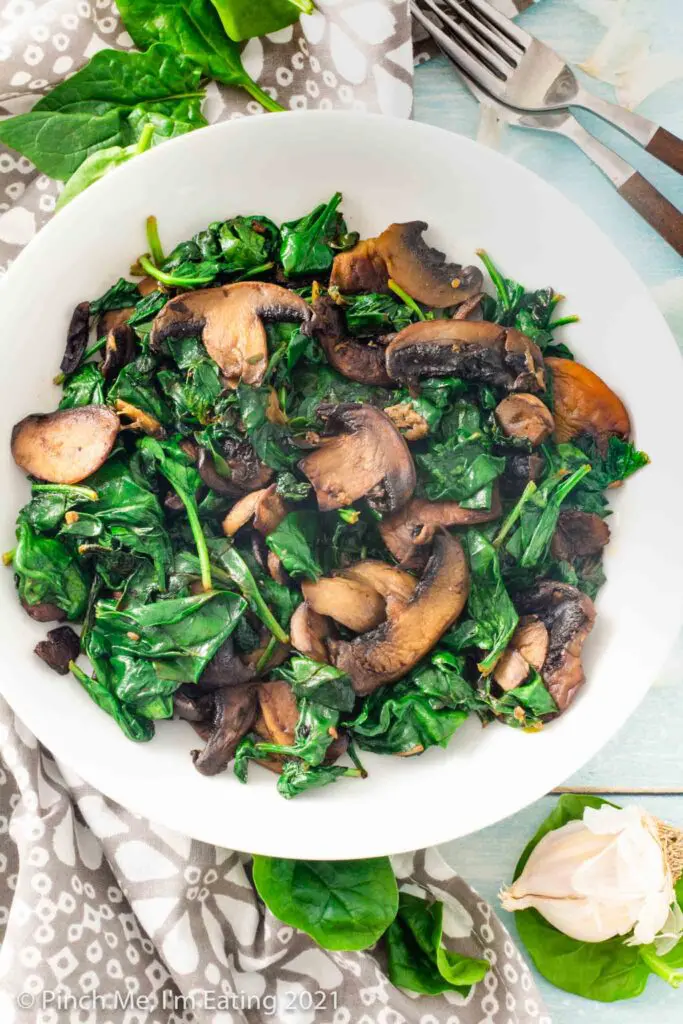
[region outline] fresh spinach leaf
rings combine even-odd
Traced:
[[[251,0],[212,0],[228,36],[233,40],[241,41],[275,32],[297,21],[302,13],[311,14],[315,9],[312,0],[261,0],[256,4]]]
[[[388,974],[393,985],[423,994],[437,995],[447,991],[455,991],[467,997],[472,986],[483,980],[490,966],[487,960],[468,957],[446,949],[443,944],[443,903],[424,899],[401,891],[397,916],[386,932],[385,940],[388,957]]]
[[[0,123],[0,140],[25,155],[45,174],[63,180],[68,179],[93,152],[109,147],[125,147],[138,143],[148,123],[154,126],[153,142],[206,125],[200,108],[204,93],[200,83],[202,71],[197,64],[166,46],[156,45],[145,53],[101,50],[78,72],[59,84],[38,102],[29,113],[17,115]]]
[[[322,568],[316,554],[318,534],[318,517],[316,512],[298,511],[288,513],[282,521],[266,538],[266,544],[279,558],[285,569],[293,579],[303,577],[316,581],[322,574]]]
[[[278,919],[307,933],[323,948],[335,950],[352,950],[365,949],[376,942],[395,918],[398,908],[398,890],[389,858],[348,861],[298,861],[255,856],[253,868],[254,883],[260,897]]]
[[[147,123],[143,129],[137,142],[128,146],[114,146],[98,150],[89,154],[70,177],[57,202],[56,211],[60,210],[85,189],[102,178],[111,171],[144,152],[151,146],[155,131],[153,124]]]
[[[165,43],[177,53],[189,57],[200,66],[204,75],[228,85],[242,87],[267,110],[278,111],[284,109],[259,88],[247,74],[241,62],[240,49],[226,34],[222,26],[218,6],[207,0],[166,0],[161,6],[154,0],[121,0],[118,6],[126,28],[137,46],[144,50],[156,43]],[[247,38],[233,35],[232,39]]]

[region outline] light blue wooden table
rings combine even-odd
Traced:
[[[618,84],[634,93],[673,75],[673,79],[651,93],[637,108],[683,137],[683,5],[681,0],[544,0],[521,17],[524,24],[574,62],[586,61],[609,30],[603,53],[610,47],[622,72]],[[629,722],[601,753],[565,784],[568,789],[614,795],[619,803],[639,802],[657,816],[683,826],[683,637],[645,701]],[[683,263],[630,209],[585,157],[566,140],[508,128],[498,137],[497,147],[546,178],[590,214],[627,257],[651,289],[683,348]],[[499,885],[509,878],[522,847],[553,805],[556,797],[548,796],[517,815],[475,835],[446,845],[442,850],[448,861],[494,906]],[[555,1024],[679,1024],[683,1019],[683,996],[654,977],[640,1000],[604,1005],[569,996],[540,981]],[[479,129],[479,110],[446,61],[438,59],[416,68],[414,117],[475,138]],[[641,170],[678,206],[683,208],[683,180],[589,115],[579,115],[587,126]],[[609,97],[615,96],[612,86],[589,79],[589,87]],[[514,931],[513,916],[500,912],[507,925]],[[610,61],[604,73],[610,77]]]

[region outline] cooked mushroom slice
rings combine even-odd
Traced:
[[[391,597],[406,604],[412,598],[418,582],[416,578],[402,569],[379,560],[367,559],[355,563],[340,571],[338,575],[348,579],[353,579],[369,585],[375,590],[386,600]]]
[[[60,370],[65,374],[72,374],[79,365],[87,347],[89,332],[90,303],[86,301],[78,304],[74,309],[67,333],[67,337],[64,355],[60,365]]]
[[[373,628],[384,620],[386,603],[374,587],[357,579],[338,577],[324,577],[315,582],[308,581],[302,582],[302,593],[310,608],[319,615],[329,616],[337,622],[358,633],[363,633]]]
[[[233,496],[240,496],[246,492],[264,488],[269,484],[274,472],[259,460],[249,441],[238,441],[230,438],[223,441],[220,454],[230,469],[230,477],[223,476],[218,472],[211,453],[206,449],[200,447],[197,457],[197,469],[205,484],[218,493]]]
[[[520,496],[529,482],[538,480],[542,473],[544,465],[544,458],[536,453],[522,452],[513,452],[503,451],[506,456],[505,470],[499,479],[501,494],[506,498],[516,498]]]
[[[474,525],[491,521],[499,517],[501,513],[500,502],[497,493],[494,489],[490,510],[467,509],[454,501],[433,502],[419,498],[414,498],[402,509],[379,523],[379,531],[386,546],[393,556],[403,565],[412,567],[419,563],[419,548],[423,549],[426,557],[427,550],[424,546],[429,544],[439,526],[448,527]]]
[[[174,717],[190,722],[209,726],[203,738],[207,739],[211,732],[210,725],[215,705],[213,693],[203,693],[197,690],[196,684],[183,684],[173,695]]]
[[[266,559],[266,565],[268,572],[272,579],[284,586],[288,586],[288,576],[279,557],[272,551],[268,551]]]
[[[279,680],[260,684],[258,688],[258,700],[262,717],[267,730],[274,743],[290,746],[295,742],[295,732],[299,717],[299,711],[296,699],[290,685],[283,681]]]
[[[243,684],[254,678],[254,667],[247,666],[235,653],[232,638],[228,638],[218,650],[211,660],[207,664],[196,685],[199,690],[209,691],[224,687]]]
[[[317,414],[326,421],[326,433],[338,432],[299,462],[299,468],[313,484],[320,510],[328,511],[350,505],[362,497],[366,497],[370,506],[383,513],[390,512],[402,507],[411,497],[415,487],[416,477],[414,464],[406,443],[387,416],[381,411],[366,404],[342,404],[335,406],[320,406]]]
[[[545,386],[543,357],[537,345],[517,330],[482,321],[478,322],[464,320],[442,319],[411,324],[398,333],[386,350],[386,367],[390,376],[401,383],[414,384],[422,377],[453,375],[465,380],[503,388],[509,391],[537,391]]]
[[[406,223],[390,225],[375,241],[375,249],[384,259],[390,276],[400,287],[417,300],[433,307],[442,308],[453,306],[465,300],[481,290],[483,278],[481,272],[475,267],[446,262],[444,253],[427,245],[422,235],[428,228],[427,222],[414,221]]]
[[[105,353],[100,367],[102,374],[107,381],[112,381],[118,374],[123,367],[134,360],[136,355],[136,337],[132,328],[127,324],[122,324],[113,328],[107,335],[105,346]]]
[[[577,509],[568,509],[561,512],[552,541],[551,549],[554,557],[564,561],[571,562],[578,559],[599,555],[610,539],[610,530],[607,522],[595,513],[590,513]]]
[[[549,437],[555,426],[553,416],[547,406],[535,395],[521,392],[509,395],[499,403],[495,410],[495,416],[503,432],[508,436],[518,438],[526,438],[535,448]]]
[[[31,605],[27,602],[23,600],[21,602],[22,606],[28,615],[35,621],[43,623],[54,621],[63,621],[67,616],[65,611],[55,604],[47,602],[41,602]]]
[[[211,731],[204,750],[191,752],[195,766],[203,775],[215,775],[226,769],[233,757],[239,741],[251,730],[257,715],[258,705],[256,688],[249,684],[227,687],[215,691],[213,716],[211,723]]]
[[[414,441],[422,439],[429,434],[429,426],[426,420],[416,411],[410,402],[402,402],[390,407],[386,407],[384,411],[407,441]]]
[[[486,292],[477,292],[457,307],[457,309],[453,315],[453,319],[460,320],[479,320],[483,319],[481,308],[481,303],[485,296]]]
[[[115,404],[116,413],[127,418],[130,422],[123,425],[121,429],[125,429],[138,430],[150,436],[161,437],[165,436],[165,431],[162,425],[155,417],[143,410],[121,399],[116,399]]]
[[[376,247],[376,239],[372,238],[360,241],[351,249],[337,254],[334,259],[329,284],[342,292],[352,293],[363,292],[369,293],[376,292],[382,293],[388,290],[388,272],[386,264]]]
[[[571,702],[585,679],[581,658],[582,647],[593,626],[596,614],[594,605],[590,598],[575,587],[568,584],[547,580],[542,580],[532,588],[517,595],[515,605],[520,612],[537,616],[545,626],[549,635],[548,651],[540,672],[560,711],[564,711]]]
[[[261,383],[268,361],[267,338],[264,321],[306,321],[310,315],[308,303],[292,291],[274,284],[259,282],[242,282],[221,287],[185,293],[169,301],[154,320],[150,338],[151,348],[159,348],[167,338],[200,336],[208,353],[222,370],[230,387],[236,388],[241,379],[246,384],[257,385]]]
[[[287,505],[276,491],[276,483],[266,488],[248,493],[235,504],[223,521],[223,529],[226,536],[231,537],[243,526],[253,519],[253,525],[256,530],[265,536],[272,532],[286,516],[288,511]]]
[[[331,643],[335,664],[350,675],[355,690],[360,696],[369,693],[381,685],[395,681],[405,675],[438,641],[444,632],[456,621],[466,602],[469,590],[469,574],[466,560],[460,541],[441,529],[434,540],[431,556],[412,598],[407,604],[391,600],[387,605],[387,620],[374,630],[349,642]]]
[[[622,402],[600,377],[584,366],[571,360],[549,357],[546,363],[552,374],[553,402],[555,422],[554,438],[559,443],[565,442],[582,433],[589,433],[594,437],[600,450],[605,451],[610,435],[626,438],[630,435],[631,427],[628,413]]]
[[[531,667],[540,672],[547,655],[549,643],[548,631],[542,621],[537,616],[526,616],[521,619],[505,651],[497,663],[493,673],[493,678],[503,690],[511,690],[522,684],[527,677]]]
[[[39,642],[34,649],[35,654],[43,660],[48,666],[61,675],[66,675],[69,671],[69,663],[76,660],[80,652],[80,638],[70,626],[61,626],[47,632],[47,639]]]
[[[331,634],[331,624],[328,618],[319,614],[313,610],[308,602],[304,601],[297,608],[291,618],[289,625],[291,644],[299,652],[315,661],[325,663],[329,662],[329,655],[325,641]]]
[[[368,341],[360,341],[347,336],[345,317],[341,307],[335,303],[327,296],[314,301],[312,320],[304,326],[306,333],[318,340],[333,368],[349,379],[370,385],[382,387],[392,387],[392,382],[386,371],[384,349]]]
[[[119,429],[119,421],[116,415],[104,405],[90,405],[61,410],[45,415],[31,415],[22,420],[12,429],[11,450],[16,464],[31,476],[51,483],[76,484],[92,474],[106,461],[115,444]]]

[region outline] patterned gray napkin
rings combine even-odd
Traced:
[[[489,959],[493,968],[469,996],[417,997],[392,987],[380,959],[372,953],[330,953],[272,917],[257,900],[250,878],[248,856],[200,843],[139,817],[104,797],[52,758],[0,699],[0,816],[0,1024],[253,1024],[267,1020],[303,1024],[551,1024],[526,964],[490,907],[433,850],[393,859],[401,885],[442,900],[446,908],[445,934],[452,949]],[[412,102],[412,49],[406,0],[317,0],[319,11],[292,28],[247,44],[243,58],[249,73],[280,102],[292,109],[338,107],[409,116]],[[0,115],[28,111],[47,88],[82,65],[98,48],[132,46],[111,0],[7,0],[0,4]],[[0,149],[0,271],[5,269],[54,211],[58,187],[15,152]],[[259,112],[260,106],[239,91],[210,86],[205,112],[210,122]]]

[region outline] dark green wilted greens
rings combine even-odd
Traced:
[[[61,377],[63,410],[103,404],[120,414],[122,427],[113,450],[98,471],[75,485],[32,481],[30,499],[18,514],[16,546],[4,556],[27,612],[40,621],[65,618],[82,624],[81,649],[92,669],[73,665],[73,676],[132,740],[151,739],[155,723],[197,707],[201,736],[224,739],[225,758],[196,764],[201,771],[222,770],[234,754],[234,775],[244,783],[259,760],[278,770],[277,790],[287,800],[347,778],[364,779],[363,752],[406,757],[447,744],[469,716],[534,732],[563,711],[561,696],[530,662],[510,680],[503,676],[522,610],[538,584],[585,607],[605,580],[600,549],[576,554],[566,535],[572,520],[585,530],[610,513],[604,491],[649,461],[630,441],[584,435],[558,445],[551,436],[533,450],[528,438],[507,436],[495,412],[507,389],[453,376],[423,377],[417,385],[377,387],[348,378],[330,366],[316,322],[319,296],[341,305],[353,353],[366,345],[378,350],[407,325],[453,314],[417,304],[406,290],[343,295],[328,282],[335,254],[355,244],[336,193],[304,216],[279,226],[263,214],[241,214],[218,220],[176,244],[148,217],[147,248],[130,270],[161,282],[143,297],[136,282],[120,279],[99,296],[79,304],[79,348]],[[376,509],[375,491],[396,487],[393,475],[370,486],[365,496],[322,513],[302,462],[311,448],[326,444],[330,405],[361,403],[385,411],[401,431],[418,424],[408,448],[416,471],[415,520],[407,529],[415,548],[405,565],[416,579],[423,575],[432,535],[417,519],[454,515],[469,574],[466,609],[399,679],[365,690],[338,657],[354,633],[331,616],[316,619],[313,596],[302,609],[304,583],[347,571],[368,559],[393,566],[391,526]],[[250,280],[281,287],[284,279],[313,310],[297,322],[279,322],[271,310],[264,317],[269,356],[259,385],[229,386],[199,327],[158,338],[152,324],[169,299],[191,288],[217,287]],[[181,45],[218,78],[231,53],[210,0],[175,0],[158,16],[151,4],[123,4],[124,17],[135,23],[150,101],[180,75],[197,79],[197,66],[166,66]],[[393,960],[404,984],[420,991],[465,990],[483,968],[441,949],[439,908],[407,902],[393,929]],[[486,257],[498,297],[483,299],[483,315],[529,333],[545,351],[562,351],[552,338],[557,297],[551,288],[532,292],[503,277]],[[111,95],[135,91],[124,64],[104,56],[46,100],[84,103],[89,119],[106,118],[110,106],[95,74],[99,66],[121,73]],[[399,616],[413,584],[400,574],[390,574],[402,595],[379,589],[366,596],[373,621]],[[122,310],[121,349],[112,347],[108,314]],[[548,629],[556,609],[538,610]],[[219,732],[235,715],[235,735]],[[552,408],[552,387],[541,398]],[[237,501],[245,504],[225,524]],[[83,319],[91,334],[83,346]],[[157,82],[151,73],[165,60]],[[352,480],[357,464],[343,468]]]

